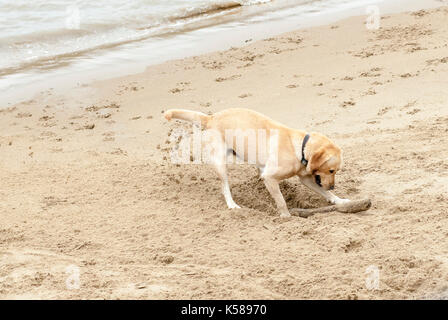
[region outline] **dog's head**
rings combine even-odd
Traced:
[[[334,189],[335,183],[335,174],[341,169],[342,163],[342,153],[341,149],[325,136],[318,134],[313,134],[310,142],[310,151],[308,152],[308,158],[307,171],[313,175],[315,182],[326,190],[330,190]]]

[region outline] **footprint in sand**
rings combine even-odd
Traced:
[[[364,95],[362,96],[371,95],[376,95],[377,93],[374,89],[370,89],[362,94]]]
[[[120,105],[115,102],[112,102],[109,104],[101,106],[97,106],[93,105],[85,108],[85,111],[90,112],[97,112],[102,109],[119,109],[120,107]]]
[[[343,101],[340,105],[341,107],[346,108],[350,106],[352,106],[356,105],[356,102],[352,101],[354,100],[349,100],[347,101]]]
[[[419,75],[419,72],[418,72],[414,74],[409,73],[401,74],[400,77],[402,78],[406,78],[415,77]]]
[[[443,58],[438,59],[434,59],[428,60],[426,61],[427,65],[436,65],[448,63],[448,56]]]
[[[50,116],[46,115],[41,117],[40,116],[39,121],[46,121],[50,120],[54,118],[54,116]]]
[[[32,117],[32,114],[31,113],[23,112],[24,113],[19,112],[16,116],[16,118],[27,118]]]
[[[428,13],[429,15],[429,12],[425,10],[421,9],[423,10],[418,10],[420,11],[410,13],[410,15],[417,17],[415,18],[420,18],[427,15]]]
[[[115,150],[111,152],[107,152],[110,154],[115,155],[120,155],[127,156],[127,152],[123,150],[120,148],[115,148]]]
[[[400,110],[405,110],[411,107],[415,106],[415,105],[417,102],[417,100],[413,100],[415,101],[412,101],[401,107]]]
[[[201,105],[199,106],[206,107],[207,107],[207,108],[211,106],[212,103],[210,102],[204,102],[199,104]]]
[[[95,124],[93,123],[90,123],[86,124],[82,125],[84,126],[80,126],[74,129],[78,131],[79,130],[91,130],[95,128]]]
[[[385,107],[378,111],[377,115],[380,116],[384,115],[385,114],[390,110],[393,108],[391,107]]]
[[[4,112],[4,114],[13,112],[17,110],[17,108],[15,107],[10,107],[6,108],[0,108],[0,114],[3,114]]]
[[[407,112],[406,113],[410,115],[413,115],[421,111],[421,109],[416,108],[412,110]]]
[[[203,68],[213,70],[223,69],[225,65],[224,64],[223,62],[214,60],[212,61],[206,61],[201,63]]]
[[[174,88],[169,91],[174,94],[176,93],[179,93],[183,91],[183,89],[178,88]]]
[[[271,48],[273,49],[267,52],[271,53],[276,54],[279,54],[283,51],[279,49],[274,47],[275,48]]]
[[[371,70],[364,72],[360,73],[359,77],[375,77],[382,76],[380,75],[382,74],[377,72],[381,70],[381,68],[372,68]]]
[[[115,132],[109,131],[111,132],[106,132],[102,134],[104,136],[103,141],[108,142],[110,142],[115,141],[114,134],[115,136]]]
[[[176,84],[178,86],[168,91],[174,94],[179,93],[188,89],[188,87],[190,84],[190,82],[180,82]]]
[[[214,80],[217,82],[221,82],[231,80],[235,80],[241,77],[241,74],[235,74],[237,75],[233,75],[228,77],[219,77]]]

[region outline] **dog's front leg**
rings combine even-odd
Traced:
[[[288,210],[286,203],[282,194],[280,190],[279,183],[280,182],[276,179],[271,177],[264,177],[263,176],[266,187],[273,198],[275,202],[280,213],[281,218],[282,217],[289,217],[291,216]]]
[[[342,199],[335,195],[331,192],[325,189],[318,185],[317,185],[312,176],[308,176],[300,177],[301,182],[306,186],[309,188],[322,196],[328,201],[332,204],[340,204],[345,203],[351,201],[347,199]]]

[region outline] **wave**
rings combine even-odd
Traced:
[[[242,10],[242,7],[261,5],[272,1],[270,0],[232,0],[222,1],[218,0],[212,3],[194,2],[187,6],[181,6],[164,15],[159,16],[153,13],[149,15],[142,14],[138,19],[133,19],[123,16],[121,21],[111,21],[99,23],[82,23],[79,29],[63,28],[48,30],[33,31],[25,34],[10,35],[0,38],[0,46],[4,49],[0,54],[0,77],[22,71],[31,68],[52,68],[68,59],[94,51],[115,47],[130,43],[144,40],[153,37],[159,37],[220,23],[225,22],[225,16]],[[220,21],[213,20],[221,17]]]

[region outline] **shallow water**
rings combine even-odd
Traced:
[[[268,2],[268,0],[215,0],[211,1],[195,0],[143,0],[129,1],[105,0],[93,1],[83,0],[75,2],[64,0],[55,0],[51,1],[41,0],[0,1],[1,22],[0,27],[0,76],[19,72],[25,69],[35,67],[46,67],[53,68],[58,65],[58,60],[82,55],[96,50],[116,47],[127,43],[139,41],[152,37],[161,36],[168,33],[181,32],[186,28],[198,27],[205,21],[231,15],[236,12],[242,7]]]

